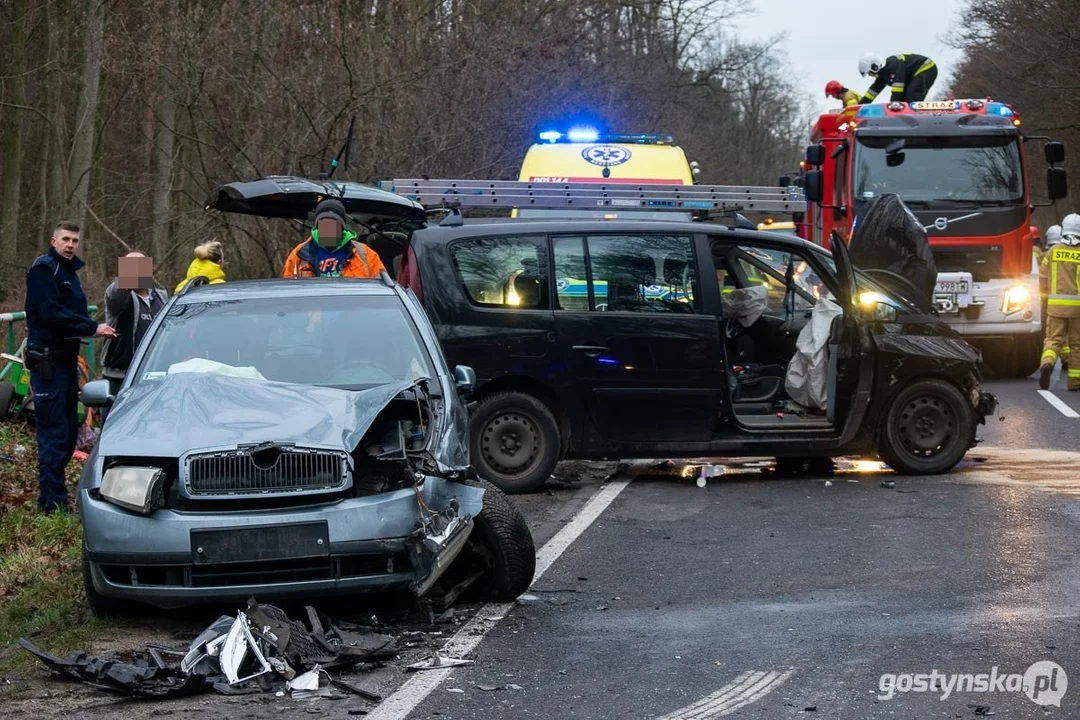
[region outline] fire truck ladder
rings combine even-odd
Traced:
[[[538,182],[449,179],[395,179],[378,182],[378,187],[404,196],[429,208],[438,207],[476,208],[609,209],[718,213],[738,211],[744,212],[785,213],[806,212],[807,204],[800,187],[644,184],[595,182]]]

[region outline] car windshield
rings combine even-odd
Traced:
[[[350,296],[334,297],[323,296],[249,299],[175,305],[154,335],[134,380],[135,384],[182,372],[207,372],[263,380],[358,390],[425,377],[434,377],[431,362],[410,316],[396,296]]]
[[[946,207],[951,203],[1012,204],[1022,202],[1024,197],[1023,176],[1018,140],[1011,136],[961,137],[904,137],[902,152],[892,155],[891,165],[885,148],[899,139],[892,137],[858,137],[853,168],[853,198],[855,203],[865,202],[886,193],[895,193],[918,209],[920,202],[927,206]]]

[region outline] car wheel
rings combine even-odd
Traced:
[[[12,383],[5,381],[0,381],[0,421],[4,421],[9,417],[12,404],[15,394],[15,388]]]
[[[530,395],[518,392],[500,392],[482,400],[473,417],[471,431],[471,458],[479,474],[507,493],[524,493],[534,491],[541,487],[551,475],[559,459],[561,444],[559,427],[554,416],[544,403]]]
[[[85,593],[88,605],[95,616],[102,618],[114,618],[119,619],[138,616],[142,614],[140,604],[122,599],[104,597],[94,589],[89,560],[84,546],[82,553],[82,573]]]
[[[958,389],[948,382],[934,379],[916,382],[902,390],[889,407],[879,449],[880,455],[893,470],[905,475],[924,475],[944,473],[951,469],[962,459],[974,440],[975,423],[969,403]]]
[[[482,487],[485,491],[482,510],[474,519],[474,526],[468,542],[467,551],[454,563],[465,562],[469,567],[461,569],[471,572],[484,568],[482,573],[469,590],[469,594],[477,600],[485,602],[510,602],[526,591],[534,578],[536,558],[534,541],[523,515],[504,493],[491,483],[479,479],[467,481],[471,485]]]

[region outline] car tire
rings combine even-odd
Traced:
[[[491,483],[481,479],[466,481],[485,490],[482,511],[475,517],[469,543],[475,559],[488,565],[485,574],[478,578],[470,589],[470,595],[483,602],[511,602],[527,590],[531,584],[535,573],[536,555],[534,542],[526,521],[520,511],[502,491]]]
[[[89,560],[84,546],[82,553],[82,573],[86,598],[91,611],[97,617],[105,619],[120,619],[139,616],[143,613],[140,604],[126,600],[106,597],[98,593],[94,587]]]
[[[974,441],[975,423],[970,404],[961,392],[953,385],[942,380],[930,379],[915,382],[900,391],[888,408],[879,446],[879,455],[896,472],[906,475],[930,475],[948,472],[962,459]]]
[[[0,381],[0,422],[4,421],[10,416],[10,412],[15,393],[15,388],[12,383],[5,381]]]
[[[495,393],[481,400],[473,416],[470,430],[471,442],[470,455],[479,475],[487,479],[504,492],[512,494],[533,492],[543,486],[554,470],[558,462],[562,445],[559,426],[551,410],[537,398],[526,393],[509,391]]]

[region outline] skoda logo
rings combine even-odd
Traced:
[[[582,152],[582,157],[588,162],[595,165],[607,167],[619,165],[624,163],[632,156],[628,149],[622,147],[611,145],[593,145],[585,148]]]
[[[944,217],[939,217],[934,220],[933,226],[937,229],[942,231],[946,229],[949,223],[948,219]]]

